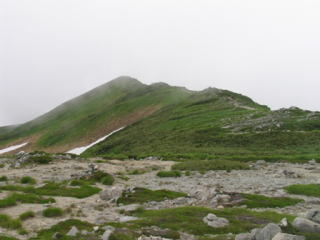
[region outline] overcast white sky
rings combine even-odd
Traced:
[[[320,111],[320,0],[148,0],[0,0],[0,125],[19,123],[33,118],[51,109],[57,105],[90,89],[106,82],[120,75],[129,75],[147,83],[163,81],[173,85],[179,85],[198,90],[211,86],[239,92],[249,96],[258,102],[276,108],[294,106]]]

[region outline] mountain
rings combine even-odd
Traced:
[[[190,158],[211,159],[237,159],[241,160],[266,159],[273,160],[286,159],[307,160],[320,158],[320,112],[306,111],[298,108],[282,109],[273,112],[266,106],[257,103],[245,96],[225,90],[210,88],[200,91],[190,91],[181,87],[175,87],[162,83],[146,85],[131,77],[120,77],[70,101],[65,103],[46,114],[34,120],[18,126],[0,128],[0,148],[19,143],[28,142],[24,149],[29,151],[34,150],[44,150],[50,152],[65,152],[77,147],[85,146],[110,133],[120,128],[124,128],[84,152],[82,156],[100,156],[110,158],[141,158],[149,156],[156,156],[168,159],[186,159]]]

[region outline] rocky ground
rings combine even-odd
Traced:
[[[48,228],[60,222],[71,218],[75,218],[98,226],[107,222],[127,222],[136,218],[125,213],[140,206],[146,209],[162,209],[186,206],[201,206],[216,209],[228,208],[234,200],[228,193],[240,193],[259,194],[272,197],[291,197],[305,200],[295,205],[281,208],[272,208],[276,212],[289,214],[304,218],[311,209],[320,209],[320,198],[300,195],[290,195],[282,188],[294,184],[301,184],[320,183],[320,164],[311,161],[305,164],[277,163],[267,163],[262,161],[252,164],[250,170],[216,171],[211,171],[204,173],[192,172],[190,174],[175,178],[161,178],[157,176],[158,170],[170,170],[174,162],[149,159],[136,161],[132,160],[123,161],[115,160],[94,159],[84,160],[61,157],[47,164],[18,164],[11,162],[15,160],[1,158],[2,167],[0,171],[0,176],[5,176],[9,179],[0,183],[2,187],[14,183],[18,185],[19,179],[25,176],[30,176],[36,180],[34,187],[42,186],[46,181],[57,182],[69,181],[84,172],[93,167],[114,176],[116,182],[110,187],[97,182],[96,186],[102,189],[100,193],[82,199],[70,197],[53,196],[55,203],[40,204],[20,203],[15,206],[0,208],[0,214],[5,214],[16,219],[23,213],[31,210],[35,213],[35,217],[23,221],[23,228],[27,231],[27,235],[21,235],[17,231],[0,228],[0,232],[18,239],[28,239],[37,235],[40,230]],[[156,202],[156,201],[127,205],[116,204],[114,200],[119,197],[124,190],[133,189],[137,187],[158,190],[163,189],[186,193],[188,197],[183,197]],[[63,216],[51,218],[43,216],[42,211],[49,207],[56,207],[66,210]],[[4,198],[13,191],[3,190],[0,194],[0,199]],[[262,211],[267,209],[260,208],[253,210]],[[241,239],[250,239],[247,235],[243,238],[237,237]],[[208,222],[213,216],[208,216]]]

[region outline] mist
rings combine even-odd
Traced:
[[[320,2],[316,0],[271,0],[267,1],[253,0],[199,0],[195,1],[161,0],[62,0],[1,0],[0,5],[0,126],[21,123],[34,118],[50,110],[60,104],[95,87],[122,75],[132,76],[144,83],[163,82],[173,85],[184,86],[192,90],[201,90],[210,86],[230,90],[247,95],[259,103],[268,105],[273,109],[294,106],[312,110],[320,110],[320,96],[318,92],[320,88]]]

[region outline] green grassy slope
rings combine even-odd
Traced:
[[[89,92],[63,104],[50,112],[34,120],[21,125],[13,129],[7,128],[0,128],[0,147],[16,141],[28,141],[32,143],[28,147],[32,149],[42,149],[48,151],[66,151],[74,147],[88,144],[114,130],[132,123],[168,105],[181,101],[189,95],[189,91],[181,88],[171,87],[161,84],[156,84],[148,86],[143,84],[136,80],[128,77],[120,77]]]
[[[320,143],[320,114],[302,110],[295,108],[272,111],[266,107],[257,104],[247,97],[227,91],[211,89],[200,92],[194,93],[185,101],[174,106],[170,106],[129,127],[125,130],[94,146],[86,151],[83,155],[88,156],[123,157],[130,157],[139,158],[147,156],[160,156],[166,159],[208,159],[253,160],[259,159],[274,160],[309,160],[314,158],[319,159]]]

